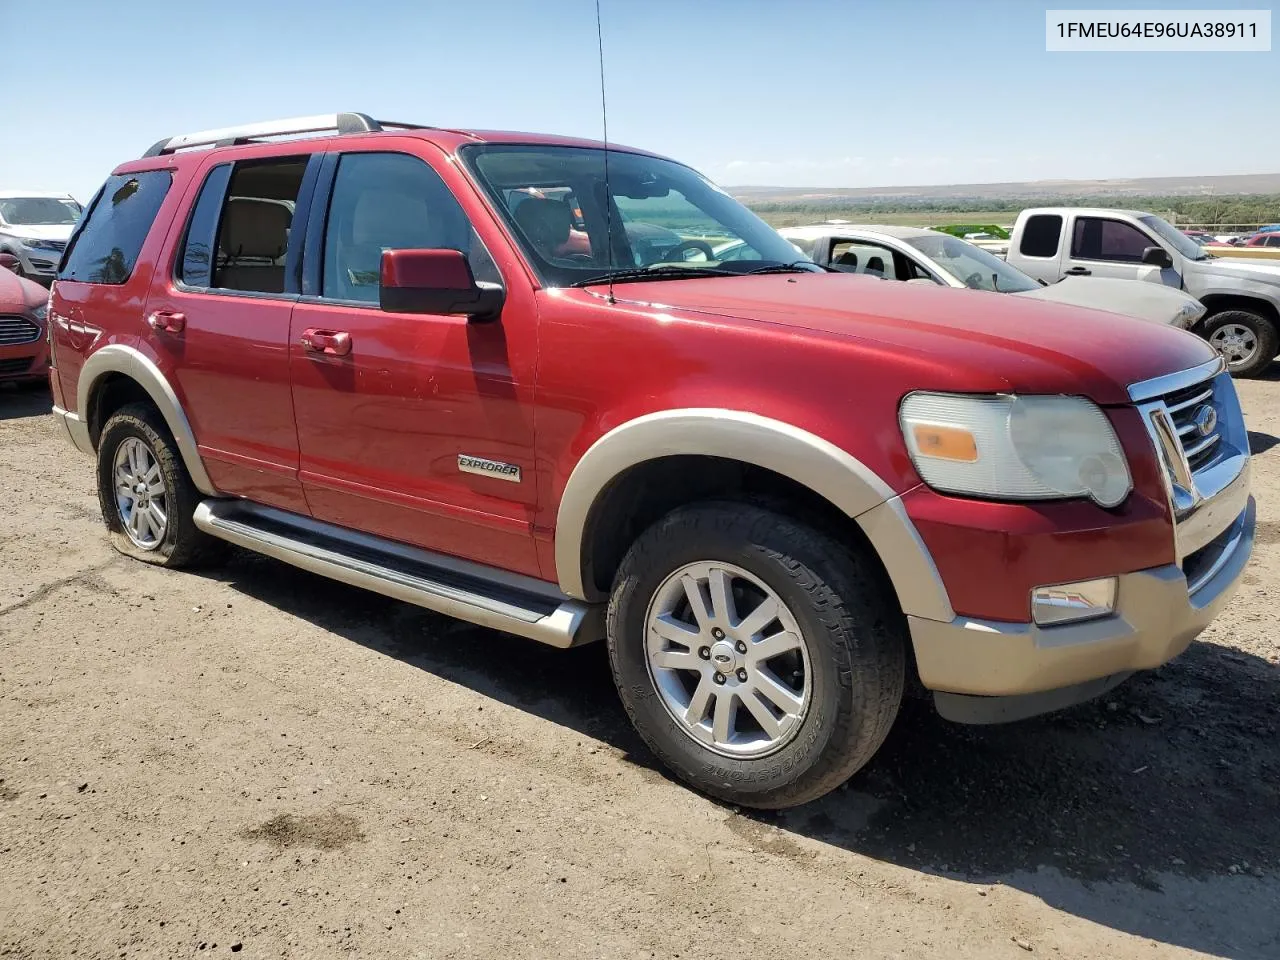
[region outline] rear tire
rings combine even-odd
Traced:
[[[890,730],[904,693],[906,623],[866,561],[851,554],[839,543],[781,513],[739,502],[710,502],[678,508],[644,532],[629,549],[616,576],[608,612],[608,651],[620,697],[638,733],[675,775],[698,790],[730,803],[775,810],[814,800],[838,786],[869,761]]]
[[[1273,322],[1261,313],[1240,309],[1230,309],[1215,314],[1203,321],[1200,330],[1202,336],[1223,355],[1232,376],[1243,378],[1257,377],[1267,370],[1280,351],[1280,337]]]
[[[97,452],[99,501],[114,548],[129,557],[160,566],[179,568],[213,563],[225,554],[225,544],[195,527],[193,515],[202,496],[193,484],[163,418],[154,407],[144,403],[127,404],[111,416],[102,430]]]

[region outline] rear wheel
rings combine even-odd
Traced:
[[[1202,334],[1223,357],[1231,374],[1243,378],[1256,377],[1267,369],[1280,350],[1280,338],[1272,321],[1259,313],[1249,310],[1231,309],[1215,314],[1203,322]]]
[[[608,648],[616,682],[627,712],[644,740],[678,777],[711,796],[750,807],[781,808],[813,800],[839,785],[870,759],[889,731],[902,697],[906,646],[902,618],[866,564],[823,535],[779,513],[742,503],[708,503],[679,508],[642,534],[628,552],[617,575],[609,609]]]
[[[129,404],[112,415],[104,426],[97,451],[100,506],[114,546],[122,553],[143,561],[169,567],[193,566],[219,558],[225,545],[196,528],[193,516],[200,499],[165,423],[155,408],[145,404]]]

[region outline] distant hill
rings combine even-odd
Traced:
[[[725,188],[734,196],[749,204],[771,203],[796,204],[840,202],[968,200],[1015,200],[1021,198],[1047,200],[1057,197],[1199,197],[1280,194],[1280,173],[1246,175],[1090,180],[1048,180],[1000,183],[844,188],[792,188],[772,186],[746,185]]]

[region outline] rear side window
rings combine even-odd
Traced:
[[[59,274],[59,279],[102,284],[122,284],[129,279],[142,247],[173,179],[168,171],[148,171],[110,177],[95,201],[68,251]]]
[[[1024,256],[1050,258],[1057,255],[1063,222],[1063,218],[1059,215],[1040,214],[1029,217],[1024,226],[1019,248],[1019,252]]]

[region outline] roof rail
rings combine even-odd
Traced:
[[[382,123],[363,113],[346,112],[342,113],[298,117],[203,131],[175,136],[158,141],[144,153],[143,158],[173,153],[182,149],[200,146],[229,146],[250,143],[260,138],[335,131],[340,135],[367,132],[380,132],[387,128],[418,129],[418,125],[390,122]]]

